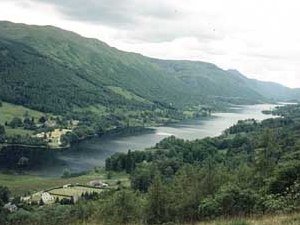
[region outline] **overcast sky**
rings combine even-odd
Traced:
[[[278,82],[291,87],[300,87],[300,1],[295,0],[150,0],[0,0],[0,20],[6,20],[41,25],[52,25],[76,32],[84,36],[97,38],[113,46],[123,50],[141,53],[148,56],[166,59],[186,59],[212,62],[225,69],[236,69],[249,77],[258,79]]]

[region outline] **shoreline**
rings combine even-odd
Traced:
[[[231,110],[229,109],[235,109],[232,107],[242,107],[246,105],[232,105],[225,110],[213,112],[212,114],[204,116],[185,119],[179,120],[168,121],[150,126],[132,126],[120,128],[120,127],[115,128],[108,130],[102,134],[94,134],[83,137],[74,142],[70,143],[66,146],[59,146],[55,147],[47,145],[48,146],[42,145],[37,145],[15,144],[10,144],[6,143],[0,144],[0,152],[3,146],[4,147],[21,147],[32,148],[36,149],[37,148],[51,150],[56,151],[61,151],[68,150],[77,144],[95,137],[97,137],[102,138],[100,137],[129,136],[138,132],[143,131],[143,132],[152,130],[153,131],[156,127],[160,127],[172,125],[175,125],[181,122],[197,120],[205,118],[212,118],[216,116],[215,114],[218,113],[227,113]],[[261,113],[266,114],[272,114],[272,112],[268,112],[271,110],[262,110]],[[260,104],[251,104],[250,106],[267,104],[269,103],[262,103]],[[283,104],[277,103],[276,102],[275,106],[279,106]],[[267,112],[269,113],[264,113]]]

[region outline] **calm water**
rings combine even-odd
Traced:
[[[127,152],[128,149],[135,150],[141,150],[153,146],[161,140],[171,135],[181,138],[190,140],[216,136],[220,135],[225,129],[235,124],[239,120],[254,118],[254,119],[261,120],[272,117],[271,116],[262,114],[261,110],[268,110],[276,106],[274,105],[253,105],[251,106],[243,106],[234,108],[233,107],[229,113],[216,113],[210,118],[206,118],[188,121],[168,126],[155,127],[152,133],[137,134],[132,136],[122,137],[111,137],[95,138],[81,142],[68,151],[63,152],[58,154],[58,156],[65,164],[57,165],[39,172],[40,175],[57,176],[61,176],[63,168],[69,168],[73,172],[78,172],[88,170],[93,168],[96,166],[104,166],[105,159],[109,156],[117,152]]]

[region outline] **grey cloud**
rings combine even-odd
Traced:
[[[152,18],[169,19],[173,18],[177,16],[177,11],[170,5],[165,3],[157,4],[148,4],[151,3],[147,1],[125,0],[56,0],[32,0],[34,1],[43,2],[51,4],[56,6],[67,18],[75,20],[84,21],[106,25],[115,27],[119,28],[123,28],[134,27],[139,21],[141,17],[148,18]]]
[[[135,39],[140,40],[146,42],[162,42],[171,41],[177,38],[189,37],[193,37],[197,39],[202,43],[206,43],[215,40],[220,40],[225,37],[223,33],[218,32],[214,30],[209,27],[203,26],[200,22],[197,24],[188,24],[188,20],[181,20],[173,21],[167,20],[163,21],[153,20],[144,27],[141,23],[139,29],[132,31],[128,31],[128,39]]]
[[[67,19],[81,21],[108,26],[116,29],[123,35],[117,38],[127,42],[135,41],[140,42],[166,42],[171,41],[177,38],[188,37],[195,37],[201,42],[205,42],[217,39],[221,39],[224,37],[219,33],[214,31],[212,27],[204,26],[200,20],[199,23],[191,25],[190,23],[194,23],[196,21],[190,21],[188,12],[181,11],[177,6],[176,1],[170,0],[165,1],[155,0],[31,0],[31,1],[47,3],[55,6]]]

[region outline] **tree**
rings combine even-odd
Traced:
[[[103,211],[102,212],[102,216],[104,219],[106,223],[113,224],[129,224],[139,222],[141,221],[141,216],[143,205],[142,201],[141,200],[137,194],[131,191],[126,190],[122,190],[117,192],[114,195],[108,199],[102,207]]]
[[[9,124],[10,127],[13,128],[22,127],[23,125],[23,124],[22,120],[18,117],[14,117]]]
[[[246,189],[242,189],[233,184],[224,187],[218,192],[216,196],[216,200],[218,203],[220,208],[223,215],[228,216],[233,216],[231,215],[240,216],[249,215],[254,209],[256,202],[258,202],[257,196],[252,190]]]
[[[257,161],[256,168],[262,179],[267,178],[269,177],[273,170],[279,159],[281,150],[276,137],[275,136],[274,131],[268,129],[263,133],[262,137],[261,144],[263,148],[259,152]]]
[[[29,159],[26,157],[21,157],[18,161],[17,166],[18,164],[18,167],[22,169],[28,166],[29,164]]]
[[[171,212],[171,217],[183,222],[183,221],[187,221],[191,222],[196,220],[198,215],[197,210],[198,212],[199,202],[201,201],[201,197],[208,192],[207,177],[207,173],[205,170],[201,171],[198,167],[194,166],[185,166],[177,172],[171,187],[171,191],[170,196],[171,204],[170,208]]]
[[[71,172],[70,169],[66,168],[63,170],[62,178],[69,178],[71,176]]]
[[[3,143],[5,140],[5,136],[6,132],[5,131],[5,127],[2,125],[0,125],[0,143]]]
[[[138,190],[145,193],[148,190],[149,186],[150,186],[155,174],[154,173],[154,168],[153,168],[150,166],[141,164],[132,174],[131,177],[131,185],[134,190]]]
[[[161,177],[160,175],[156,175],[154,179],[152,184],[149,189],[147,199],[147,205],[146,212],[147,222],[150,224],[161,224],[168,221],[168,214],[167,201],[168,199],[166,190],[163,184],[162,183]]]
[[[0,187],[0,206],[1,206],[9,201],[9,198],[11,193],[7,187],[1,186]]]
[[[125,168],[127,173],[131,173],[134,169],[135,168],[135,164],[133,156],[130,149],[129,151],[128,149],[128,152],[126,156],[127,157],[125,162],[126,162]]]
[[[33,120],[28,117],[26,117],[23,122],[25,130],[26,129],[30,129],[28,130],[33,129],[35,128],[34,120]]]
[[[47,121],[47,117],[45,116],[41,116],[38,121],[41,123],[45,123]]]

